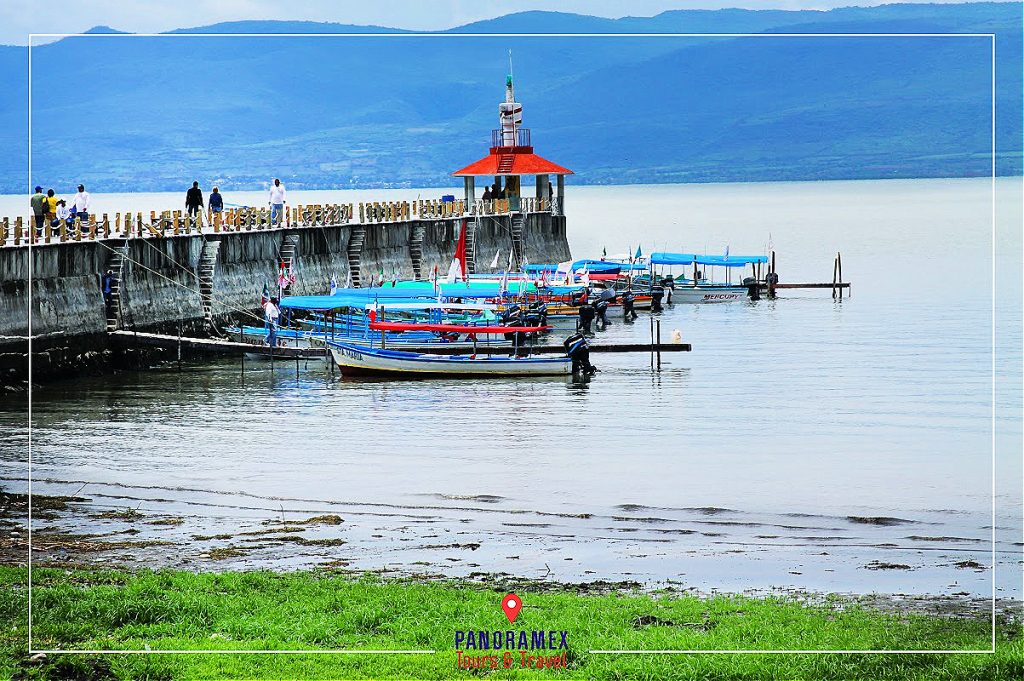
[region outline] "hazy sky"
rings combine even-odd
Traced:
[[[418,30],[437,30],[519,11],[538,9],[570,12],[608,17],[649,16],[671,9],[717,9],[723,7],[740,7],[756,9],[826,9],[849,5],[869,6],[888,4],[878,0],[522,0],[513,3],[505,0],[301,0],[121,0],[0,0],[0,44],[27,44],[28,33],[75,33],[100,25],[131,32],[158,32],[234,20],[253,19],[308,20],[358,24],[371,24]],[[959,2],[963,0],[926,0],[932,2]],[[906,2],[921,2],[925,0],[902,0]]]

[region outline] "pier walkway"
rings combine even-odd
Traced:
[[[76,218],[70,226],[63,220],[57,226],[45,225],[41,234],[35,234],[30,217],[0,218],[0,247],[15,247],[42,244],[89,241],[108,239],[158,238],[181,235],[230,233],[282,229],[311,228],[341,225],[379,225],[409,221],[544,212],[561,215],[559,198],[550,200],[528,197],[514,199],[480,200],[469,202],[460,199],[452,201],[430,200],[297,205],[286,210],[276,223],[271,221],[270,209],[252,207],[227,209],[219,213],[201,212],[194,218],[180,211],[126,212],[91,214],[86,222]]]

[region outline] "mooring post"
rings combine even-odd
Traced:
[[[775,284],[777,283],[776,262],[776,255],[774,249],[771,252],[771,257],[769,269],[769,274],[768,295],[769,299],[774,299],[776,296]]]
[[[838,280],[841,286],[843,282],[842,271],[841,253],[837,251]],[[842,300],[843,296],[843,289],[840,285],[839,294],[839,299]]]
[[[653,315],[650,318],[650,336],[651,340],[650,355],[650,361],[651,369],[653,370],[655,366],[655,349],[654,345],[655,341],[655,336],[654,323],[655,321]]]
[[[657,319],[655,323],[656,323],[656,333],[657,351],[656,355],[657,361],[657,371],[660,372],[661,368],[661,342],[660,323],[660,319]]]
[[[838,257],[834,261],[833,275],[832,290],[832,295],[833,299],[837,299],[837,288],[836,288],[838,268]]]

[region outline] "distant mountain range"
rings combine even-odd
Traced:
[[[175,31],[173,37],[90,36],[65,39],[32,49],[32,181],[67,192],[80,181],[96,191],[181,190],[194,179],[232,189],[258,188],[271,176],[281,176],[290,187],[451,186],[450,172],[486,154],[512,50],[517,94],[538,153],[577,172],[571,182],[594,183],[750,181],[986,175],[990,173],[992,40],[986,35],[917,37],[848,34],[947,33],[996,35],[997,113],[997,172],[1022,173],[1022,15],[1020,3],[974,3],[957,5],[896,5],[816,11],[689,10],[616,20],[549,12],[523,12],[420,37],[392,28],[298,22],[243,21]],[[0,102],[0,192],[22,193],[27,185],[27,48],[1,46],[0,61],[4,96]],[[210,36],[203,33],[387,33],[383,36]],[[563,34],[506,37],[494,33]],[[703,34],[673,38],[668,33]]]

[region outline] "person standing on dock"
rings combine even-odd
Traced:
[[[268,330],[265,340],[270,347],[276,347],[277,343],[277,327],[280,316],[280,310],[278,306],[279,300],[277,297],[271,297],[269,301],[264,305],[265,318]]]
[[[219,192],[219,187],[214,186],[210,195],[208,205],[211,213],[222,213],[224,204],[223,201],[223,196]]]
[[[108,269],[101,278],[101,287],[105,305],[106,316],[109,320],[112,316],[112,306],[113,300],[112,296],[114,280],[113,270]]]
[[[278,217],[283,217],[283,210],[286,203],[286,192],[285,188],[281,183],[280,179],[275,178],[269,192],[269,203],[271,207],[271,221],[272,225],[278,225]]]
[[[47,196],[45,206],[46,220],[51,226],[55,226],[56,222],[56,217],[57,207],[59,200],[52,188],[47,190]]]
[[[194,181],[191,188],[187,191],[185,204],[188,215],[194,217],[202,208],[204,204],[202,193],[198,181]]]
[[[84,184],[79,184],[77,188],[77,192],[72,202],[72,207],[74,216],[80,219],[83,224],[87,222],[89,217],[89,212],[91,208],[91,199],[90,195],[86,190]]]
[[[42,235],[45,222],[45,216],[46,196],[43,194],[41,186],[35,186],[35,192],[30,199],[30,203],[33,213],[33,218],[37,237]]]

